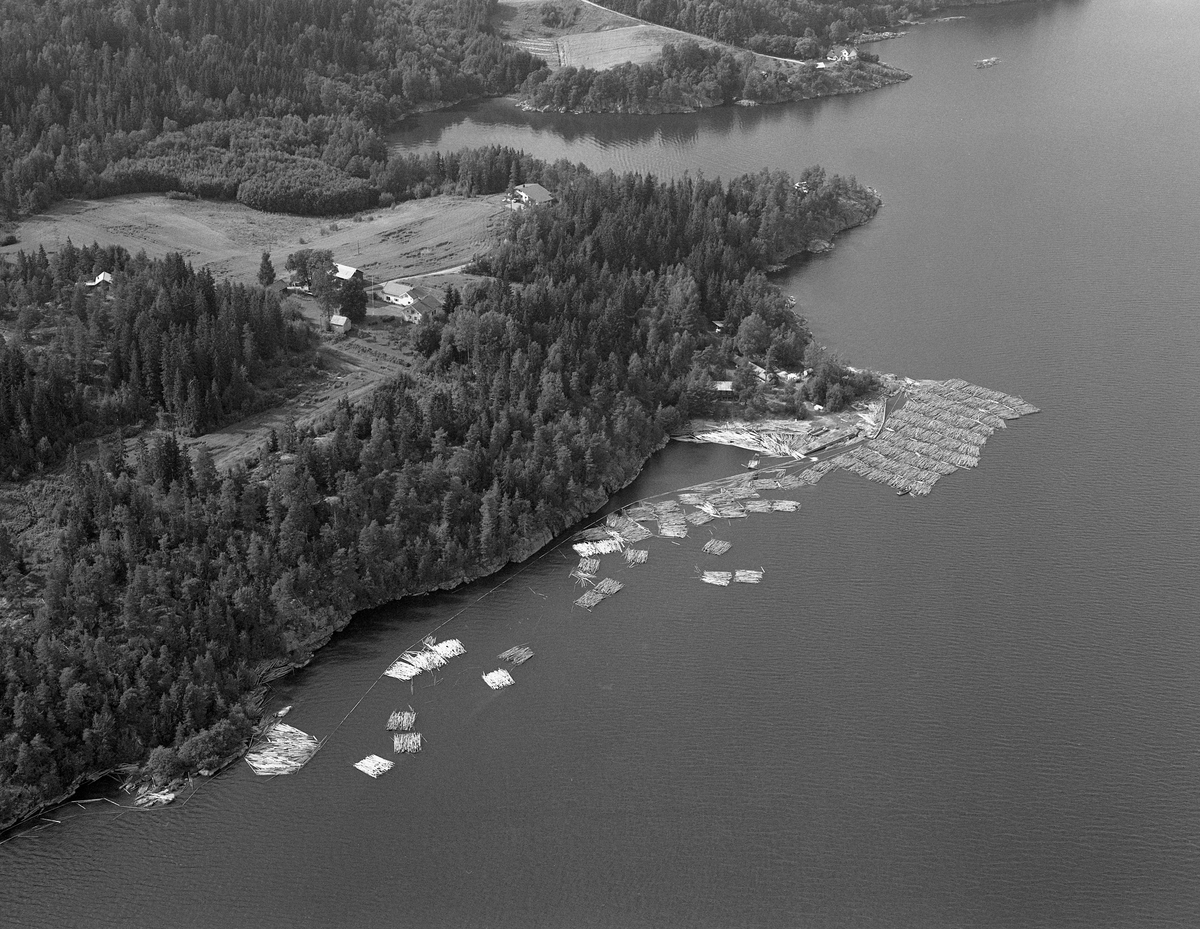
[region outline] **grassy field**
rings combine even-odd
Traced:
[[[541,11],[546,0],[502,0],[493,19],[493,25],[499,33],[514,44],[545,59],[551,69],[567,66],[607,69],[626,62],[646,63],[658,60],[664,43],[680,40],[680,35],[660,27],[644,24],[633,18],[575,0],[556,0],[555,4],[563,14],[559,26],[550,27],[543,23]]]
[[[21,222],[15,230],[19,243],[0,249],[0,255],[36,251],[39,245],[53,253],[69,238],[74,244],[111,243],[155,256],[178,251],[194,265],[208,267],[215,276],[251,282],[256,277],[262,251],[270,251],[280,278],[288,254],[302,248],[331,249],[336,261],[362,268],[368,279],[381,280],[421,274],[464,263],[491,246],[507,213],[499,195],[472,198],[440,197],[407,202],[336,220],[258,212],[238,203],[174,200],[158,194],[141,194],[96,201],[70,201]]]
[[[547,0],[501,0],[491,24],[504,39],[545,59],[552,70],[568,66],[605,70],[627,62],[645,64],[659,60],[664,45],[692,40],[705,47],[734,48],[703,37],[656,25],[607,10],[581,0],[552,0],[561,13],[561,22],[554,27],[543,23],[541,11]],[[770,57],[755,55],[761,66],[769,68]]]

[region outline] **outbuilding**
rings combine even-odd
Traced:
[[[349,332],[352,328],[352,324],[348,317],[340,315],[333,315],[330,319],[330,327],[335,333],[344,334]]]

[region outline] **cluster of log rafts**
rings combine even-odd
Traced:
[[[431,635],[424,639],[420,648],[407,651],[396,660],[384,673],[389,676],[402,681],[410,681],[425,671],[432,671],[445,666],[451,658],[464,654],[466,649],[458,639],[448,639],[437,643]]]
[[[1006,428],[1006,421],[1037,412],[1037,408],[1019,398],[957,380],[913,382],[907,389],[907,398],[902,408],[888,417],[886,427],[880,436],[832,460],[839,467],[894,488],[901,494],[927,495],[940,478],[961,468],[973,468],[978,463],[982,446],[997,429]]]

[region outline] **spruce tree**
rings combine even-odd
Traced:
[[[260,266],[258,273],[258,281],[264,288],[270,286],[275,280],[276,275],[269,251],[263,251]]]

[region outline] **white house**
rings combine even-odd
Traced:
[[[340,315],[333,315],[330,319],[330,324],[331,328],[335,333],[344,334],[349,332],[352,327],[352,323],[347,317]]]
[[[838,45],[831,48],[827,55],[827,60],[835,62],[856,60],[858,57],[857,49],[851,46]]]
[[[411,307],[415,299],[412,292],[412,285],[404,283],[398,280],[393,280],[384,283],[380,291],[381,298],[386,302],[402,307]]]
[[[521,209],[526,207],[547,204],[555,202],[555,197],[542,185],[535,183],[516,186],[509,201],[511,209]]]
[[[109,272],[105,271],[104,272],[100,272],[94,280],[86,282],[86,286],[93,287],[103,284],[113,284],[113,277]]]

